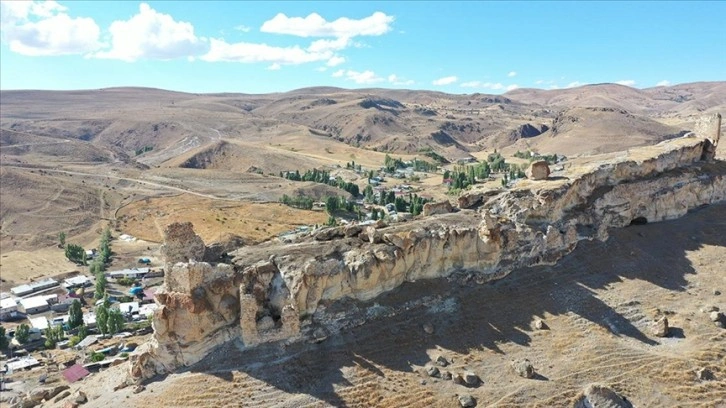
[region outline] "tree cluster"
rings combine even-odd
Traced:
[[[328,185],[339,188],[346,191],[354,196],[359,196],[359,187],[354,183],[345,181],[339,177],[331,179],[330,172],[323,170],[313,169],[311,170],[307,170],[304,174],[300,174],[299,170],[292,172],[280,172],[280,176],[289,180],[296,181],[306,181],[315,182]]]

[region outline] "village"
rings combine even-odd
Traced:
[[[4,400],[22,395],[45,384],[71,384],[108,367],[125,361],[133,350],[152,333],[151,320],[157,305],[154,301],[154,295],[164,276],[164,268],[154,266],[151,257],[139,257],[133,266],[92,274],[93,262],[102,255],[98,250],[86,250],[84,263],[91,263],[87,273],[77,271],[53,278],[49,277],[20,284],[0,293],[0,336],[0,349],[4,352],[0,357],[0,381]],[[122,235],[118,238],[129,240],[134,238]]]

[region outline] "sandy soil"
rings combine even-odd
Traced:
[[[459,394],[471,394],[481,406],[515,407],[524,406],[570,406],[586,385],[595,382],[608,384],[638,407],[675,406],[723,407],[726,400],[726,330],[716,327],[700,309],[711,305],[726,309],[726,295],[714,293],[726,290],[723,265],[726,260],[726,204],[699,210],[679,220],[615,230],[607,242],[584,242],[557,265],[518,270],[503,280],[477,287],[438,280],[416,282],[375,300],[378,308],[422,297],[431,300],[403,315],[370,319],[363,325],[316,343],[271,344],[245,350],[232,343],[191,369],[148,384],[145,391],[136,395],[129,389],[94,397],[87,406],[105,406],[112,401],[124,401],[124,406],[207,407],[232,406],[255,407],[453,407]],[[481,386],[469,388],[426,375],[423,371],[440,354],[453,362],[441,371],[474,371],[482,380]],[[510,360],[528,358],[537,370],[535,379],[519,378],[510,368]],[[668,338],[654,337],[649,329],[652,321],[665,314],[672,325]],[[698,381],[695,371],[706,366],[717,376],[715,381]],[[550,329],[535,330],[533,320],[542,318]],[[421,326],[427,322],[435,326],[434,334],[426,334]],[[354,305],[364,311],[373,303]]]

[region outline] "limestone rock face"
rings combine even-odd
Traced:
[[[422,212],[424,216],[429,216],[439,214],[443,214],[450,213],[454,210],[451,204],[448,200],[442,202],[436,203],[428,203],[424,204],[423,208],[423,212]]]
[[[528,168],[525,173],[527,177],[532,180],[546,180],[550,173],[550,170],[547,161],[541,160],[532,162]]]
[[[162,253],[166,260],[167,264],[175,264],[179,262],[187,262],[190,260],[195,260],[199,261],[203,260],[205,252],[205,246],[203,240],[194,232],[192,224],[189,222],[184,223],[173,223],[167,226],[164,232],[164,244],[161,249]]]
[[[640,150],[632,149],[627,157],[576,169],[569,180],[561,179],[534,183],[524,180],[521,187],[485,193],[477,192],[473,198],[458,201],[478,206],[477,210],[466,209],[389,226],[382,222],[362,227],[343,227],[324,230],[325,241],[310,236],[291,245],[273,241],[230,251],[231,265],[188,261],[203,253],[204,245],[188,224],[179,224],[168,229],[164,253],[171,266],[156,299],[159,304],[153,319],[154,334],[151,340],[132,354],[130,372],[135,378],[146,378],[197,362],[218,345],[236,339],[246,348],[264,342],[294,338],[310,334],[301,328],[300,318],[325,312],[327,306],[342,299],[370,300],[407,282],[444,277],[457,273],[472,274],[478,283],[502,278],[516,268],[553,263],[574,249],[580,240],[607,239],[609,229],[624,227],[640,216],[652,222],[676,218],[699,206],[726,200],[726,165],[701,161],[706,142],[693,138],[682,138]],[[315,327],[308,332],[333,333],[335,327]],[[424,324],[425,333],[433,333],[433,326]]]

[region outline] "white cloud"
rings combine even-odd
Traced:
[[[260,30],[268,33],[285,34],[303,37],[340,37],[351,38],[357,36],[379,36],[390,31],[394,18],[381,12],[375,12],[370,16],[357,20],[343,17],[331,22],[327,21],[317,13],[313,13],[305,17],[289,17],[282,13],[263,23]]]
[[[394,74],[392,74],[388,76],[388,82],[394,85],[399,86],[405,86],[412,85],[415,83],[414,81],[409,79],[401,78]]]
[[[440,78],[433,81],[432,84],[437,86],[448,85],[452,84],[458,81],[458,77],[456,76],[449,76],[441,78]]]
[[[323,39],[314,41],[311,44],[307,49],[311,52],[317,52],[338,51],[348,47],[352,43],[348,37],[341,37],[334,40],[327,40]]]
[[[139,13],[125,21],[119,20],[113,22],[109,28],[112,38],[112,46],[110,50],[97,53],[96,57],[100,58],[117,59],[132,62],[142,58],[161,59],[170,59],[194,56],[204,51],[207,47],[205,39],[197,37],[194,33],[194,28],[192,24],[187,22],[177,22],[170,15],[157,12],[147,4],[142,3],[139,8]]]
[[[636,84],[636,81],[632,80],[619,80],[621,81],[617,81],[616,84],[632,87]]]
[[[271,70],[279,70],[281,69],[281,65],[278,63],[273,63],[266,69]]]
[[[472,88],[480,88],[492,90],[500,90],[505,89],[504,85],[500,83],[496,83],[476,81],[471,81],[467,82],[461,83],[461,87]]]
[[[316,68],[315,67],[315,71],[321,72],[325,72],[328,68],[324,66],[321,66]]]
[[[331,75],[337,78],[341,77],[345,77],[346,80],[352,81],[358,84],[372,84],[381,82],[385,81],[385,79],[376,75],[373,71],[368,70],[361,72],[356,71],[352,70],[338,70]]]
[[[567,88],[571,88],[578,87],[583,85],[585,84],[579,81],[573,81],[575,82],[571,82],[564,87]]]
[[[516,84],[510,84],[512,85],[508,85],[506,88],[507,91],[511,91],[512,90],[517,89],[520,87]]]
[[[239,25],[233,28],[236,30],[241,31],[246,33],[251,31],[251,27],[250,27],[243,25]]]
[[[662,80],[655,85],[658,86],[667,86],[671,85],[670,81],[666,80]]]
[[[262,44],[242,42],[231,44],[219,39],[211,39],[209,52],[201,57],[201,59],[209,62],[226,61],[230,62],[253,63],[265,62],[292,65],[307,63],[325,60],[329,60],[332,56],[330,52],[320,53],[310,52],[296,45],[288,47],[279,47]]]
[[[512,71],[508,73],[507,76],[510,77],[514,77],[518,74],[517,73],[516,71]]]
[[[73,18],[66,13],[67,8],[53,1],[42,2],[28,1],[1,1],[0,6],[0,28],[3,42],[7,43],[11,51],[28,56],[51,56],[81,54],[86,54],[100,48],[100,28],[92,18],[82,17]]]
[[[339,65],[345,62],[347,60],[343,57],[339,56],[333,56],[327,61],[326,65],[329,67],[334,67]]]

